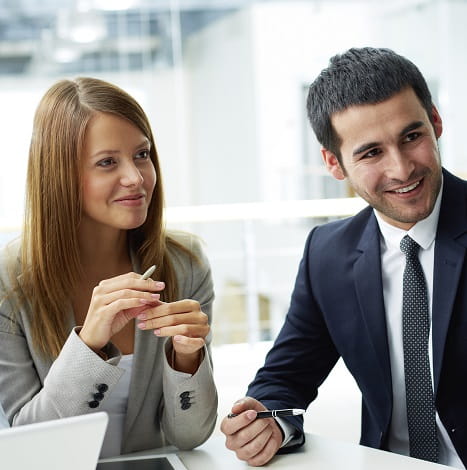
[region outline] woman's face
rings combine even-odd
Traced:
[[[81,158],[82,164],[82,176],[83,206],[82,223],[91,224],[93,230],[100,230],[105,227],[127,230],[137,228],[145,222],[148,209],[156,182],[156,173],[150,157],[150,150],[151,144],[148,138],[131,122],[110,113],[97,113],[91,118],[86,130]]]

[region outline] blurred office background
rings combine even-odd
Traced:
[[[466,38],[467,0],[394,0],[390,2],[341,0],[0,0],[0,246],[19,234],[23,209],[25,172],[34,109],[46,88],[62,77],[95,76],[118,84],[139,99],[151,120],[162,165],[166,189],[168,226],[192,231],[203,237],[212,266],[217,296],[214,311],[215,363],[221,398],[219,414],[223,415],[232,401],[242,395],[284,319],[306,235],[314,225],[355,213],[364,204],[352,195],[345,183],[336,182],[324,171],[318,145],[306,121],[305,100],[308,85],[326,64],[330,56],[353,46],[387,46],[415,61],[427,79],[446,126],[440,142],[444,166],[458,175],[467,176],[467,164],[463,112],[467,107],[466,75],[467,63],[463,55]],[[306,417],[307,430],[356,441],[359,433],[359,396],[355,386],[340,363]]]

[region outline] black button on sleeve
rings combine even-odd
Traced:
[[[97,408],[99,405],[99,401],[95,400],[93,400],[88,402],[88,406],[91,408]]]
[[[189,393],[191,392],[185,391],[183,392],[179,395],[181,397],[179,398],[185,399],[183,398],[189,397]]]
[[[186,410],[190,408],[191,407],[191,403],[187,402],[189,403],[182,403],[181,408],[183,409],[181,410]]]
[[[104,398],[104,394],[99,392],[97,392],[93,394],[94,399],[97,401],[102,401]]]
[[[97,390],[101,393],[105,393],[108,389],[109,388],[107,384],[103,383],[96,385]]]

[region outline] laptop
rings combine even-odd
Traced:
[[[0,468],[8,470],[95,470],[99,456],[108,420],[107,414],[103,412],[89,414],[32,424],[18,426],[0,430]]]
[[[175,453],[168,453],[170,454],[148,455],[126,455],[115,458],[100,460],[96,470],[187,470],[187,468]]]

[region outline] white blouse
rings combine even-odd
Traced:
[[[121,357],[118,367],[125,370],[125,371],[118,383],[112,391],[111,395],[107,398],[104,404],[99,407],[99,411],[104,411],[108,413],[109,417],[108,425],[100,455],[101,458],[110,457],[120,455],[124,424],[127,408],[132,367],[133,363],[133,354],[129,354]]]

